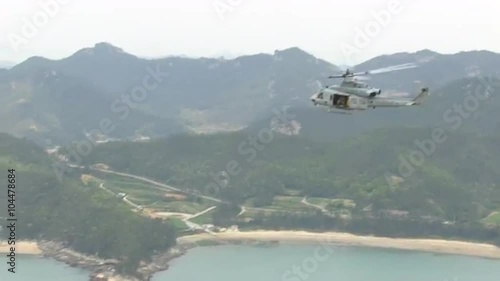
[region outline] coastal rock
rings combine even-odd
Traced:
[[[177,258],[185,254],[188,248],[184,247],[176,247],[171,249],[165,253],[159,254],[153,257],[151,263],[143,263],[141,267],[138,269],[138,273],[143,276],[143,280],[150,280],[153,274],[162,271],[169,269],[169,262],[173,259]]]
[[[117,264],[120,261],[112,259],[106,260],[100,258],[96,256],[86,255],[79,253],[67,247],[61,243],[49,241],[43,241],[39,242],[39,246],[43,253],[43,256],[48,257],[67,264],[73,267],[78,267],[92,270],[96,268],[108,265],[112,266]]]
[[[191,247],[187,246],[179,246],[171,249],[165,253],[161,253],[153,257],[151,262],[142,262],[140,267],[137,271],[137,277],[133,276],[123,276],[118,274],[115,267],[120,261],[112,259],[105,260],[93,255],[87,255],[74,251],[62,243],[50,241],[40,241],[38,244],[44,257],[51,258],[69,265],[75,267],[86,269],[94,272],[89,276],[91,281],[149,281],[155,273],[169,269],[169,261],[175,258],[182,256]]]

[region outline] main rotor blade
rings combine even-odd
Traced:
[[[405,63],[407,64],[403,64],[386,67],[368,71],[369,74],[378,74],[385,73],[402,70],[419,67],[418,66],[418,65],[414,63]]]
[[[370,73],[367,71],[365,72],[361,72],[353,73],[352,76],[362,76],[367,75]]]

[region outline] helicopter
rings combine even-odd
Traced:
[[[374,88],[363,82],[359,81],[356,77],[395,71],[417,67],[415,64],[401,64],[403,65],[392,66],[370,71],[354,73],[347,69],[345,73],[340,75],[329,76],[328,78],[341,78],[344,80],[338,85],[322,87],[320,91],[309,98],[315,106],[328,106],[330,113],[332,109],[340,109],[335,113],[347,113],[356,110],[365,110],[369,108],[384,107],[399,107],[420,105],[425,97],[429,94],[429,88],[425,87],[421,89],[419,94],[414,99],[407,99],[391,97],[379,97],[383,90]]]

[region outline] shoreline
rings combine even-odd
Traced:
[[[177,237],[177,243],[180,247],[192,245],[204,241],[227,242],[273,242],[288,243],[311,244],[335,244],[345,246],[354,246],[404,250],[470,256],[496,259],[500,259],[500,247],[489,244],[454,240],[434,239],[404,238],[396,238],[369,236],[361,236],[348,233],[336,232],[325,232],[319,233],[303,231],[283,230],[284,231],[261,230],[248,231],[224,232],[212,234],[204,233]],[[44,254],[39,241],[16,241],[16,254],[40,256]],[[11,246],[7,244],[7,241],[0,241],[0,254],[9,254]]]
[[[139,271],[147,277],[169,269],[171,261],[185,254],[191,249],[199,247],[233,244],[243,245],[282,244],[292,244],[315,245],[322,247],[333,245],[352,247],[364,247],[384,249],[406,250],[408,251],[467,256],[500,260],[500,247],[488,244],[462,241],[438,239],[423,239],[395,238],[368,236],[361,236],[348,233],[334,232],[324,232],[320,233],[303,231],[284,230],[280,231],[264,230],[222,232],[213,234],[205,233],[177,237],[177,245],[166,253],[155,256],[152,263],[144,266]],[[94,272],[91,277],[95,274],[96,269],[111,261],[103,261],[93,257],[88,257],[63,248],[61,246],[55,247],[52,242],[32,241],[16,241],[16,254],[38,256],[54,259],[72,266],[89,269]],[[61,252],[77,258],[81,261],[77,263],[71,263],[67,260],[58,258],[57,253]],[[8,254],[11,246],[5,241],[0,241],[0,254]],[[119,277],[115,275],[113,280],[133,281],[137,278]],[[52,248],[59,248],[52,254]],[[206,245],[202,245],[208,242],[214,242]]]
[[[167,270],[170,265],[170,261],[185,254],[189,247],[182,247],[176,246],[165,252],[152,257],[152,261],[139,267],[137,271],[143,277],[139,278],[134,276],[126,276],[115,273],[115,267],[119,261],[114,259],[109,259],[105,260],[98,257],[84,254],[75,251],[58,242],[44,241],[32,241],[18,240],[16,243],[15,255],[27,255],[35,257],[40,257],[44,259],[50,259],[75,268],[84,269],[89,271],[89,280],[129,281],[140,281],[149,280],[156,273]],[[7,241],[0,240],[0,254],[6,254],[10,253],[10,246]]]
[[[30,255],[39,256],[43,254],[43,253],[39,246],[39,243],[35,241],[16,241],[16,245],[8,245],[8,241],[0,241],[0,254],[6,254],[10,253],[10,249],[11,247],[15,247],[15,252],[16,254],[25,255]]]
[[[257,230],[253,231],[229,232],[210,234],[207,233],[178,237],[177,241],[179,246],[193,244],[204,241],[227,242],[269,242],[290,243],[326,245],[334,245],[364,247],[403,250],[441,254],[446,254],[468,256],[493,259],[500,259],[500,247],[495,246],[490,244],[440,239],[423,239],[395,238],[368,236],[360,236],[348,233],[330,232],[317,233],[302,231],[282,231]]]

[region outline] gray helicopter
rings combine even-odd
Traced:
[[[337,113],[346,113],[346,111],[359,110],[364,110],[369,108],[384,107],[396,107],[420,105],[422,101],[429,93],[429,89],[426,87],[422,88],[420,92],[415,98],[411,99],[388,97],[384,97],[378,96],[382,93],[381,89],[371,87],[367,84],[358,80],[356,77],[395,71],[417,67],[415,64],[404,64],[370,71],[354,73],[347,69],[343,75],[330,76],[327,78],[344,78],[340,85],[336,85],[323,87],[319,92],[311,96],[311,100],[314,105],[328,107],[330,112],[332,108],[343,110]]]

